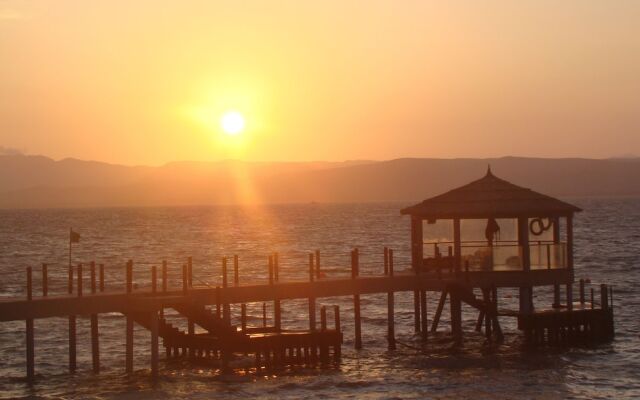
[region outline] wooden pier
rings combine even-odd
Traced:
[[[27,268],[27,298],[0,299],[0,321],[26,320],[26,336],[27,378],[33,380],[35,347],[34,320],[52,317],[69,317],[69,371],[76,371],[76,316],[89,314],[91,323],[91,347],[93,371],[100,372],[98,323],[100,314],[115,312],[125,315],[127,322],[124,334],[126,353],[125,370],[132,373],[134,357],[133,325],[138,324],[148,330],[151,336],[151,376],[157,376],[158,371],[160,338],[167,358],[217,359],[225,370],[234,354],[253,354],[256,368],[271,368],[293,365],[326,364],[339,361],[343,336],[340,321],[340,310],[336,305],[328,310],[333,317],[333,327],[328,327],[326,306],[320,309],[320,327],[316,326],[315,301],[319,298],[350,296],[354,298],[354,344],[356,349],[362,348],[359,295],[387,293],[388,321],[387,341],[389,349],[395,349],[394,295],[399,292],[419,293],[419,309],[415,314],[419,337],[428,341],[428,333],[436,330],[447,297],[478,310],[477,331],[483,327],[488,340],[501,341],[502,335],[498,317],[516,317],[530,344],[569,344],[582,340],[590,342],[611,339],[613,332],[611,293],[605,288],[600,291],[600,303],[585,302],[569,311],[567,307],[526,313],[499,311],[496,293],[499,288],[513,287],[522,281],[522,273],[512,272],[468,271],[460,273],[454,271],[416,272],[409,268],[395,272],[393,250],[384,248],[384,269],[379,276],[360,277],[358,272],[359,252],[355,249],[351,254],[352,278],[321,278],[320,268],[315,264],[320,252],[310,254],[308,281],[279,281],[279,272],[271,257],[269,282],[239,284],[238,257],[234,257],[234,285],[230,287],[224,277],[222,286],[212,288],[202,285],[193,285],[192,269],[185,263],[179,290],[167,282],[167,263],[162,261],[162,282],[158,284],[156,267],[149,268],[151,287],[136,290],[132,281],[134,263],[130,260],[123,269],[124,290],[110,290],[104,282],[104,267],[90,263],[90,292],[84,291],[83,266],[77,265],[70,269],[69,294],[53,296],[48,293],[48,265],[42,266],[42,296],[34,296],[33,268]],[[309,329],[304,331],[283,329],[276,310],[272,326],[248,327],[245,303],[272,303],[278,308],[282,300],[309,299]],[[566,271],[531,271],[527,277],[536,285],[553,285]],[[167,309],[172,309],[188,321],[189,331],[183,331],[169,323],[164,316]],[[426,298],[428,292],[439,292],[440,298],[429,327]],[[459,311],[452,308],[451,329],[454,340],[462,341]],[[241,304],[240,326],[231,326],[230,304]],[[194,334],[194,325],[204,328],[208,333]],[[226,258],[222,263],[225,272]]]
[[[499,317],[516,317],[528,345],[570,345],[609,340],[613,337],[613,290],[605,284],[600,285],[597,300],[593,288],[587,302],[584,281],[580,279],[579,302],[573,302],[573,213],[581,210],[571,205],[500,180],[488,172],[486,177],[401,211],[411,216],[411,264],[398,269],[392,248],[381,251],[382,267],[379,275],[360,276],[360,252],[356,247],[350,253],[350,277],[332,278],[322,273],[320,251],[309,252],[307,265],[301,262],[300,270],[308,271],[307,279],[295,281],[281,279],[279,253],[273,253],[264,260],[269,274],[266,282],[240,281],[240,257],[221,258],[222,285],[213,287],[206,283],[206,277],[194,277],[192,259],[188,258],[181,266],[179,282],[170,282],[166,260],[146,269],[151,286],[137,289],[133,279],[134,262],[130,260],[122,267],[123,285],[118,288],[107,287],[103,264],[88,263],[89,289],[83,288],[87,264],[69,265],[66,295],[51,295],[48,275],[51,266],[43,263],[41,271],[42,296],[34,295],[33,268],[26,270],[26,297],[0,299],[0,321],[26,320],[26,373],[29,383],[35,378],[35,347],[34,324],[38,318],[68,317],[69,371],[76,371],[76,318],[80,315],[90,315],[92,364],[94,373],[100,372],[99,314],[121,312],[126,318],[124,367],[131,374],[134,363],[134,324],[140,325],[149,331],[151,338],[151,376],[157,378],[158,372],[160,338],[167,358],[182,357],[219,360],[222,370],[227,370],[232,359],[238,355],[252,354],[257,369],[297,365],[313,365],[339,362],[343,338],[339,307],[329,307],[329,314],[333,316],[333,327],[328,326],[326,306],[320,307],[320,327],[317,323],[317,299],[344,296],[353,297],[354,348],[362,349],[361,295],[378,293],[387,295],[387,343],[390,350],[396,349],[395,294],[401,292],[413,293],[414,303],[414,331],[422,341],[428,341],[429,333],[437,330],[445,304],[449,302],[451,332],[454,343],[463,342],[462,304],[477,310],[476,331],[484,330],[487,342],[500,342],[504,339]],[[292,330],[282,326],[282,302],[291,299],[308,300],[308,330]],[[452,241],[425,241],[423,230],[441,219],[452,221]],[[462,218],[487,221],[486,243],[463,239]],[[519,289],[519,310],[500,309],[498,292],[503,288]],[[532,293],[542,287],[550,288],[553,294],[552,308],[535,308]],[[263,303],[262,326],[248,326],[247,303]],[[498,218],[503,223],[512,221],[517,228],[515,241],[500,240]],[[175,326],[166,318],[169,308],[186,321],[186,331]],[[436,292],[439,299],[430,321],[427,298],[429,292]],[[232,326],[231,307],[240,304],[240,326]],[[267,326],[267,303],[273,304],[273,325]],[[560,229],[561,218],[565,218],[564,241]],[[232,261],[233,267],[231,285],[228,270]],[[196,334],[196,326],[207,332]]]

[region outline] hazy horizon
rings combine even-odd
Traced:
[[[247,160],[236,158],[227,158],[206,160],[186,159],[180,159],[170,160],[157,164],[150,164],[134,163],[132,164],[113,162],[97,159],[87,159],[75,157],[65,157],[55,158],[45,154],[31,154],[18,149],[14,149],[0,146],[0,156],[10,156],[43,157],[58,162],[68,160],[73,160],[85,162],[94,162],[119,166],[132,167],[160,167],[176,163],[219,163],[230,162],[271,164],[304,163],[312,164],[317,163],[337,164],[360,163],[375,163],[407,159],[442,160],[485,160],[516,159],[540,159],[559,160],[568,159],[591,160],[623,160],[627,159],[631,160],[640,159],[640,155],[630,154],[617,155],[606,157],[539,157],[510,154],[500,155],[493,157],[400,157],[385,159],[350,159],[328,160],[317,159],[307,160]]]

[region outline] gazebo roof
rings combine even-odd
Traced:
[[[566,216],[582,210],[577,207],[562,201],[510,183],[493,175],[489,167],[484,177],[465,185],[401,210],[401,214],[406,214],[430,220],[460,218],[512,218],[520,216],[537,217]]]

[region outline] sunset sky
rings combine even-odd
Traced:
[[[6,152],[11,149],[58,158],[72,157],[120,163],[157,165],[176,160],[217,160],[231,158],[253,161],[380,159],[403,157],[488,157],[508,155],[556,157],[606,157],[640,153],[640,1],[462,1],[442,2],[412,1],[317,1],[223,1],[0,1],[0,145]],[[219,121],[230,111],[242,115],[242,132],[233,135],[223,132]]]

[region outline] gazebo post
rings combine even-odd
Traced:
[[[454,291],[450,291],[450,302],[451,324],[452,331],[455,341],[458,342],[462,340],[462,324],[461,301],[459,295]],[[454,263],[456,277],[458,276],[461,269],[461,244],[460,219],[456,217],[453,221],[454,243]]]
[[[422,218],[415,216],[411,216],[411,247],[412,267],[414,271],[418,272],[422,266],[423,260],[423,228],[422,224],[423,222]]]
[[[560,228],[560,217],[553,217],[552,222],[553,220],[553,242],[555,246],[561,243]],[[560,305],[560,284],[554,284],[554,294],[553,307],[557,309]],[[557,252],[557,246],[556,249]]]
[[[522,266],[525,273],[530,272],[530,258],[529,235],[529,230],[528,217],[520,216],[518,219],[518,243],[521,248]],[[520,297],[519,303],[520,313],[528,314],[533,312],[532,295],[532,290],[530,285],[525,286],[521,286],[519,291]]]
[[[566,295],[567,309],[572,311],[573,307],[573,301],[572,284],[574,279],[573,260],[573,215],[569,214],[566,218],[567,251],[567,267],[569,271],[569,280],[566,286]]]
[[[419,274],[423,263],[423,219],[417,216],[411,216],[411,246],[412,268],[416,274]],[[420,291],[416,289],[414,292],[414,329],[415,333],[419,333],[421,329],[421,324],[420,295]]]

